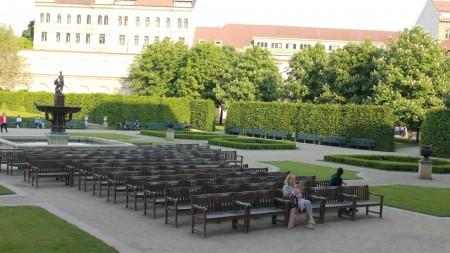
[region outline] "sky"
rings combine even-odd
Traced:
[[[427,0],[197,0],[197,5],[195,11],[197,26],[222,26],[227,23],[262,24],[304,26],[319,27],[365,29],[398,31],[406,27],[410,28],[415,24],[424,5]],[[16,34],[20,34],[34,17],[34,0],[0,0],[0,23],[12,26]]]

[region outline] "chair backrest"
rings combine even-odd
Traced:
[[[205,207],[208,209],[208,213],[224,212],[229,211],[234,211],[236,210],[236,206],[234,202],[235,198],[233,194],[231,193],[216,193],[218,194],[214,194],[194,195],[192,197],[192,204],[195,204],[200,206]]]

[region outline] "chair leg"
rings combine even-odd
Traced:
[[[153,219],[156,219],[156,201],[154,201],[153,204]]]
[[[129,192],[127,188],[126,193],[126,208],[128,208],[129,198]]]
[[[145,193],[144,194],[144,216],[148,215],[147,214],[147,199]]]
[[[134,199],[134,211],[137,211],[137,192],[135,192]]]
[[[206,232],[206,227],[207,221],[208,220],[204,219],[203,228],[203,237],[206,238],[207,237]]]
[[[168,224],[168,207],[166,203],[165,208],[165,224]]]
[[[366,209],[366,216],[368,216],[369,212],[369,206],[367,206]]]
[[[191,233],[194,233],[195,229],[195,224],[194,213],[192,213],[191,226]]]
[[[176,208],[175,209],[175,227],[178,227],[178,212]]]

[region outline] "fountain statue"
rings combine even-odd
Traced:
[[[65,106],[64,95],[62,92],[64,87],[64,78],[61,71],[59,77],[54,81],[55,87],[54,102],[54,106],[44,105],[36,105],[38,110],[44,112],[47,120],[51,122],[52,126],[51,131],[47,136],[48,144],[51,145],[65,145],[68,143],[69,137],[67,133],[65,132],[66,128],[66,122],[72,120],[72,115],[80,111],[82,109],[79,107],[73,107]]]

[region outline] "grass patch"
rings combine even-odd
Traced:
[[[215,128],[216,131],[225,131],[225,129],[224,125],[216,125]]]
[[[69,135],[72,136],[77,137],[79,136],[94,137],[106,139],[115,140],[129,140],[136,139],[135,137],[128,135],[119,134],[111,133],[92,133],[74,132],[69,132]]]
[[[5,217],[0,220],[0,252],[17,253],[27,253],[42,252],[49,253],[72,252],[81,252],[112,253],[118,251],[91,235],[79,229],[75,226],[51,214],[40,207],[24,206],[19,207],[0,207],[0,217]]]
[[[388,206],[426,214],[442,217],[450,217],[450,188],[439,188],[425,187],[402,185],[388,185],[386,186],[371,186],[370,190],[374,192],[384,194],[385,196],[384,203]]]
[[[201,132],[181,131],[176,131],[175,134],[175,138],[178,139],[182,139],[203,140],[207,140],[224,136],[220,134],[207,132]],[[166,131],[164,130],[142,130],[140,134],[143,135],[165,138],[166,136]],[[235,136],[226,136],[229,138],[235,138]]]
[[[416,147],[418,148],[419,146],[420,145],[414,142],[405,142],[396,140],[395,143],[395,147],[396,149],[403,148],[409,148]]]
[[[336,173],[336,168],[334,168],[323,166],[305,163],[290,161],[264,161],[263,163],[274,165],[283,171],[289,171],[297,176],[306,176],[315,175],[318,180],[328,180],[332,174]],[[345,180],[362,179],[356,175],[359,172],[349,170],[345,170],[343,175],[343,179]]]
[[[423,158],[414,156],[404,156],[382,155],[327,155],[329,156],[324,156],[324,160],[334,162],[378,169],[382,170],[401,171],[405,171],[418,172],[418,161]],[[450,173],[450,161],[438,159],[431,159],[433,162],[433,173]]]
[[[230,138],[224,137],[226,138],[216,138],[208,140],[208,144],[226,147],[241,149],[264,150],[296,149],[296,143],[288,141],[281,141],[269,140],[253,138]]]
[[[1,185],[0,186],[0,195],[10,195],[15,194],[14,192],[5,187]]]

